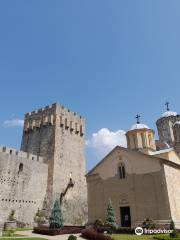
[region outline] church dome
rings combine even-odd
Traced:
[[[154,131],[151,129],[146,125],[142,123],[141,124],[139,119],[140,117],[138,114],[136,117],[137,121],[129,130],[126,134],[127,141],[127,145],[129,149],[134,150],[138,150],[140,149],[144,151],[153,150],[153,151],[155,150]]]
[[[163,113],[161,117],[168,117],[173,116],[177,116],[177,113],[172,111],[167,111]]]
[[[176,125],[180,125],[180,121],[178,121],[174,123],[174,127]]]
[[[137,123],[131,126],[133,127],[130,128],[130,132],[131,130],[142,129],[151,129],[146,125],[141,123]]]

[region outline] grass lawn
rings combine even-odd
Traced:
[[[154,238],[156,237],[154,236],[169,237],[169,235],[165,234],[155,235],[157,234],[149,235],[143,235],[139,236],[134,234],[114,234],[110,236],[115,240],[150,240]]]

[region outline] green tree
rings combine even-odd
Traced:
[[[109,199],[107,208],[106,223],[108,225],[112,227],[116,227],[116,223],[115,212],[112,204],[111,199]]]
[[[175,225],[173,220],[171,220],[170,226],[170,230],[175,230]]]
[[[170,226],[170,230],[173,232],[170,233],[170,237],[173,238],[178,238],[179,234],[179,232],[175,229],[175,225],[173,220],[171,220]]]
[[[49,225],[51,229],[58,228],[59,228],[63,227],[64,223],[64,222],[61,209],[60,207],[59,200],[55,200],[54,205],[52,210],[51,215],[49,219]]]

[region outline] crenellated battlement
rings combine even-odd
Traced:
[[[37,161],[43,163],[43,157],[40,157],[36,155],[30,154],[26,152],[18,150],[17,149],[11,148],[4,146],[0,146],[0,153],[5,153],[9,155],[16,156],[23,158],[25,158],[31,160]]]
[[[85,132],[85,119],[80,116],[61,105],[57,103],[54,103],[54,104],[26,114],[25,116],[24,127],[24,132],[27,132],[35,129],[40,128],[43,126],[54,125],[59,126],[64,129],[81,136],[84,136]]]
[[[46,106],[47,107],[41,108],[39,109],[25,114],[25,118],[33,117],[39,114],[43,114],[41,113],[45,114],[52,113],[56,112],[54,111],[56,108],[57,103],[54,103],[54,104]]]
[[[39,109],[25,114],[25,118],[34,117],[35,115],[42,114],[42,113],[45,114],[55,114],[57,109],[58,111],[59,112],[70,113],[80,119],[84,119],[83,118],[82,116],[77,114],[77,113],[70,110],[62,105],[58,103],[54,103],[51,105],[49,105],[43,108],[41,108]]]

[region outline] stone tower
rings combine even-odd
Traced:
[[[48,216],[49,214],[55,199],[60,198],[60,194],[64,193],[71,179],[74,184],[67,192],[64,197],[62,203],[62,208],[66,224],[81,224],[86,221],[87,195],[85,175],[85,156],[84,152],[85,148],[85,140],[84,136],[85,130],[85,121],[82,117],[58,104],[56,103],[41,109],[28,113],[25,116],[23,135],[22,139],[21,150],[33,154],[43,157],[45,163],[48,163],[48,175],[46,196],[44,200],[44,210]]]
[[[179,121],[175,123],[173,128],[174,134],[174,140],[175,138],[174,144],[174,148],[177,153],[180,154],[180,121]]]
[[[170,111],[168,107],[167,109],[168,110],[164,113],[162,115],[157,121],[156,123],[158,131],[159,139],[161,143],[164,143],[168,145],[168,147],[173,147],[174,143],[174,139],[173,128],[174,123],[180,120],[180,115],[179,115],[175,112]]]

